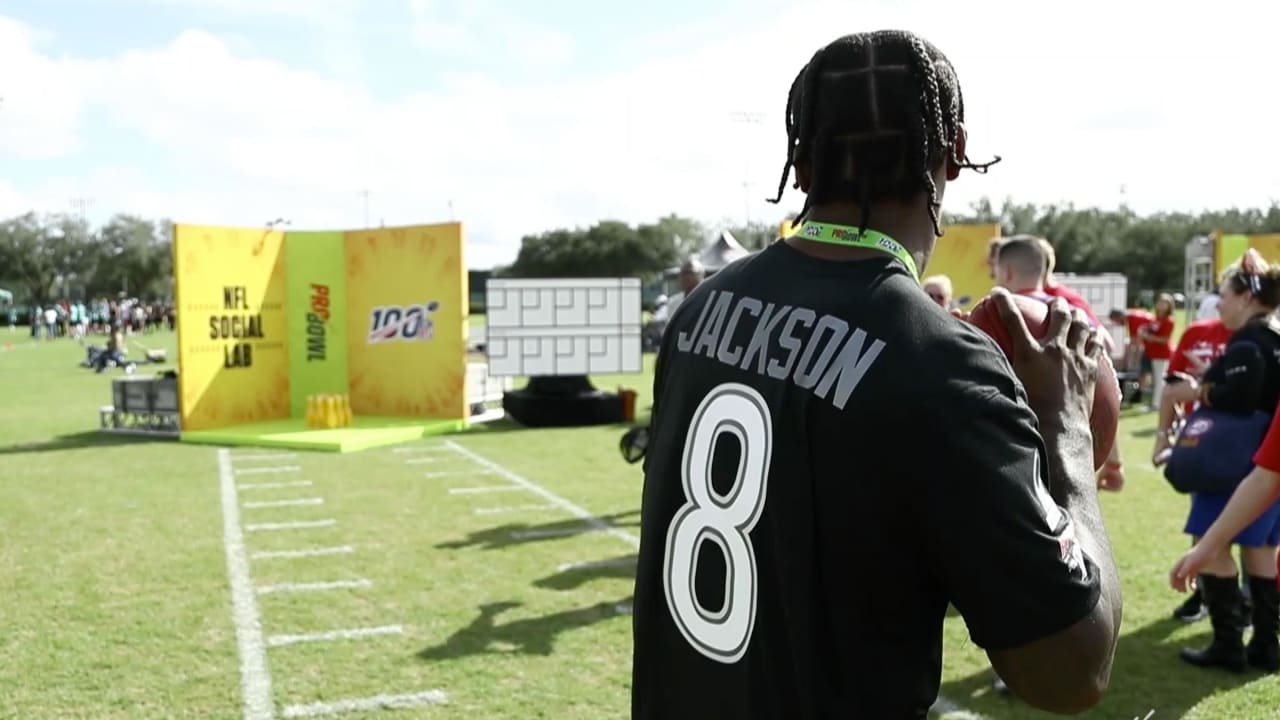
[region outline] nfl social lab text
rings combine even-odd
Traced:
[[[307,362],[320,361],[325,361],[327,352],[327,324],[330,318],[330,289],[328,285],[312,283],[309,310],[306,316],[307,336]]]
[[[426,341],[434,338],[434,323],[431,316],[439,309],[440,303],[436,300],[424,304],[403,306],[395,305],[374,307],[370,312],[370,328],[367,340],[368,344],[399,341]]]
[[[747,296],[736,297],[730,291],[712,291],[691,330],[679,333],[676,344],[679,352],[699,355],[779,380],[789,379],[799,387],[831,402],[838,409],[843,409],[854,389],[885,347],[883,340],[870,338],[862,328],[851,328],[847,322],[829,314],[819,315],[812,309],[790,305],[779,306]],[[751,323],[747,329],[740,329],[739,324]]]
[[[246,341],[254,339],[260,340],[265,339],[262,315],[258,313],[240,313],[234,314],[227,313],[211,315],[209,320],[210,340],[236,340],[233,344],[224,345],[224,368],[244,368],[251,367],[253,362],[253,345]],[[243,286],[223,286],[223,311],[249,311],[247,287]]]

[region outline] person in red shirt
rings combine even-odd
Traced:
[[[1154,305],[1154,319],[1139,333],[1143,343],[1145,357],[1150,359],[1152,379],[1151,410],[1158,410],[1173,349],[1172,344],[1174,301],[1170,294],[1161,294]]]
[[[1074,307],[1078,307],[1083,310],[1095,326],[1101,325],[1101,322],[1088,302],[1072,288],[1058,282],[1054,274],[1056,263],[1056,253],[1051,243],[1046,239],[1037,237],[1035,239],[1045,257],[1045,272],[1043,284],[1043,292],[1054,297],[1061,297]],[[1110,337],[1108,333],[1104,338]]]
[[[995,272],[997,283],[1012,292],[1050,302],[1060,296],[1074,307],[1078,307],[1088,316],[1095,327],[1100,325],[1088,304],[1082,297],[1061,285],[1056,286],[1058,295],[1051,293],[1044,282],[1053,264],[1052,248],[1044,238],[1027,235],[1016,235],[1005,239],[998,245]],[[1112,448],[1108,459],[1098,473],[1099,488],[1118,492],[1123,488],[1125,477],[1118,441]],[[1109,358],[1111,348],[1107,346],[1106,353]],[[1104,333],[1102,338],[1110,338],[1109,333]]]

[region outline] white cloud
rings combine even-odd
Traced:
[[[1046,20],[1039,5],[916,1],[907,3],[805,3],[760,19],[752,30],[712,37],[601,77],[509,86],[473,73],[442,71],[436,92],[410,92],[386,101],[329,75],[231,51],[221,38],[199,31],[184,32],[167,45],[97,59],[59,59],[33,45],[31,29],[0,21],[0,78],[6,90],[0,113],[0,156],[75,153],[86,107],[97,107],[147,140],[135,150],[140,157],[165,157],[184,169],[180,178],[93,168],[62,182],[0,191],[0,202],[20,197],[64,210],[70,192],[94,197],[98,213],[117,209],[198,222],[254,224],[282,215],[299,227],[348,227],[363,223],[362,189],[369,189],[372,220],[396,224],[444,220],[450,204],[469,228],[469,262],[480,267],[511,260],[522,234],[609,217],[641,222],[674,211],[714,221],[726,217],[776,218],[802,201],[792,194],[781,208],[761,202],[776,189],[783,153],[782,105],[793,74],[818,46],[845,30],[890,26],[912,27],[948,52],[963,81],[974,159],[997,153],[1007,158],[986,177],[970,175],[948,190],[948,205],[959,209],[980,195],[1113,206],[1121,184],[1138,210],[1258,204],[1280,194],[1280,175],[1269,160],[1273,118],[1280,116],[1280,97],[1270,94],[1268,24],[1245,14],[1267,6],[1219,1],[1212,16],[1168,2],[1157,15],[1090,0]],[[414,33],[433,47],[466,52],[467,43],[485,36],[527,62],[561,63],[575,51],[568,37],[552,30],[549,43],[510,44],[518,24],[489,5],[468,5],[453,15],[420,1]],[[732,111],[763,112],[765,124],[746,127],[731,120]],[[752,184],[747,208],[742,182],[748,171]],[[305,13],[303,4],[285,2],[280,7]],[[186,0],[224,5],[240,0]]]

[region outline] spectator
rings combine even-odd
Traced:
[[[664,307],[665,311],[664,316],[669,321],[674,315],[679,306],[687,296],[691,292],[701,283],[705,276],[705,268],[697,258],[690,258],[681,265],[679,276],[680,291],[671,296]]]
[[[1216,319],[1219,317],[1218,308],[1221,298],[1218,288],[1214,288],[1211,292],[1202,299],[1198,307],[1197,314],[1197,321],[1212,319]]]
[[[953,290],[952,282],[948,276],[944,275],[935,275],[924,279],[922,286],[925,291],[933,301],[943,308],[950,310],[952,306]]]
[[[1280,539],[1280,504],[1260,509],[1259,517],[1245,528],[1222,526],[1212,543],[1216,546],[1191,551],[1199,556],[1198,583],[1213,626],[1213,642],[1203,650],[1183,649],[1182,658],[1193,665],[1220,667],[1239,672],[1248,664],[1273,672],[1280,669],[1280,639],[1276,638],[1280,620],[1280,598],[1276,586],[1276,554]],[[1280,400],[1280,327],[1273,313],[1280,304],[1280,266],[1270,266],[1252,249],[1239,264],[1228,270],[1222,283],[1219,310],[1223,324],[1233,332],[1225,352],[1208,366],[1201,381],[1189,377],[1168,387],[1173,403],[1194,401],[1219,411],[1246,414],[1263,412],[1272,417]],[[1231,499],[1231,494],[1192,493],[1192,508],[1184,528],[1199,548],[1202,538],[1214,527]],[[1253,633],[1247,652],[1243,644],[1244,601],[1235,564],[1222,535],[1232,536],[1232,542],[1242,547],[1252,602]],[[1242,511],[1238,509],[1227,522],[1234,523]],[[1257,496],[1253,487],[1244,497]]]

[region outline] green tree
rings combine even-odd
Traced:
[[[14,281],[32,302],[41,304],[60,299],[65,293],[94,272],[100,258],[95,244],[91,242],[87,226],[79,217],[63,214],[40,216],[31,212],[0,223],[0,275]]]
[[[167,296],[172,272],[172,257],[167,221],[156,222],[129,215],[116,215],[95,233],[95,243],[103,259],[87,287],[91,294],[111,294],[125,292],[139,297],[154,298]]]

